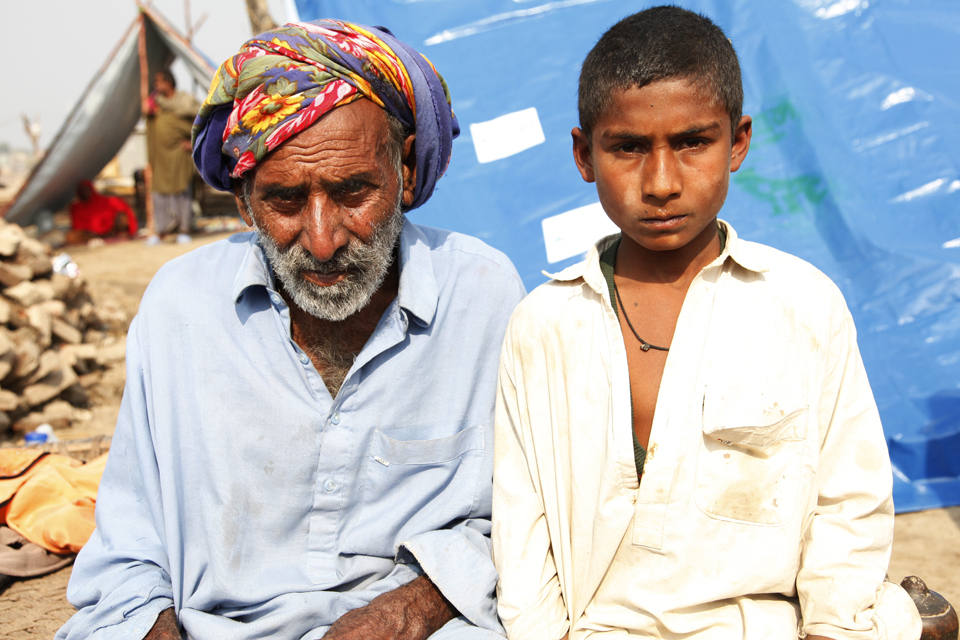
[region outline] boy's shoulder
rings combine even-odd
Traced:
[[[844,299],[835,282],[818,268],[802,258],[761,243],[738,239],[735,254],[730,255],[741,266],[758,274],[768,290],[781,295],[799,296],[805,298],[811,296]]]

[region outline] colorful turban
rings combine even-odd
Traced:
[[[332,20],[288,24],[248,40],[238,53],[220,66],[193,126],[193,157],[200,174],[209,185],[224,191],[231,190],[231,178],[239,178],[274,149],[331,110],[360,98],[370,99],[415,132],[416,183],[412,210],[427,201],[449,162],[453,140],[459,133],[459,126],[450,106],[450,94],[441,76],[424,56],[395,38],[389,30]]]

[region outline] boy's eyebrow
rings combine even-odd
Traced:
[[[721,122],[715,121],[710,123],[701,125],[696,125],[688,129],[673,135],[672,137],[676,137],[678,138],[710,132],[721,127]]]
[[[705,124],[695,125],[678,133],[670,134],[669,138],[681,138],[713,131],[721,127],[720,122],[715,121]],[[623,130],[624,131],[615,131],[605,132],[602,134],[603,138],[608,139],[641,140],[644,141],[649,139],[649,136],[639,134],[635,132]]]

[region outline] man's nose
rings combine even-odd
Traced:
[[[671,148],[659,148],[651,151],[644,163],[642,181],[642,188],[645,196],[661,201],[665,201],[677,196],[681,190],[682,183],[677,159]]]
[[[300,240],[301,245],[316,259],[323,262],[331,260],[337,250],[348,243],[348,235],[340,222],[340,218],[334,206],[319,197],[310,197],[303,213],[303,224]]]

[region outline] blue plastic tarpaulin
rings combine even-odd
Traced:
[[[722,217],[732,223],[740,235],[803,257],[828,274],[842,289],[857,324],[861,349],[880,410],[894,466],[894,496],[898,512],[960,504],[960,215],[960,15],[953,0],[685,0],[677,4],[710,16],[727,32],[741,57],[747,112],[755,118],[753,144],[743,168],[734,175]],[[296,0],[302,20],[330,17],[386,27],[427,55],[448,81],[463,134],[455,143],[452,163],[431,201],[411,215],[416,222],[474,234],[510,255],[529,289],[546,280],[540,270],[558,270],[580,259],[586,243],[605,230],[594,186],[582,182],[572,160],[570,130],[577,125],[576,90],[580,63],[601,34],[618,19],[657,3],[634,0]]]

